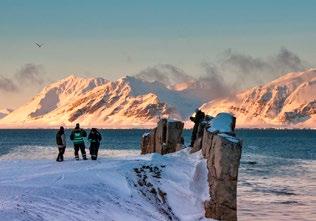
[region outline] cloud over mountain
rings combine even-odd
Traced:
[[[235,91],[267,82],[288,72],[295,71],[303,71],[310,66],[305,62],[296,54],[285,48],[281,48],[277,54],[264,58],[258,57],[254,57],[250,55],[239,53],[229,49],[222,54],[221,58],[214,62],[205,62],[201,64],[205,71],[205,77],[214,80],[220,84],[220,88],[224,88],[226,90]]]
[[[7,92],[14,92],[18,91],[18,88],[12,79],[0,75],[0,91]]]
[[[30,85],[41,86],[44,84],[45,80],[44,69],[42,65],[38,65],[30,63],[29,63],[24,65],[11,77],[5,77],[7,76],[0,75],[0,91],[13,93],[18,92],[22,89],[24,89],[19,86],[23,85],[24,88],[26,85]]]
[[[23,65],[19,71],[14,75],[16,81],[20,83],[28,83],[42,85],[44,82],[44,71],[42,65],[38,65],[30,63]]]
[[[164,84],[168,86],[170,86],[177,83],[185,82],[193,80],[194,78],[186,73],[185,72],[185,71],[173,65],[169,64],[159,64],[157,65],[148,67],[141,71],[136,75],[136,77],[147,81],[152,82],[156,81]]]
[[[276,54],[266,57],[256,57],[246,54],[236,52],[230,49],[227,50],[222,53],[217,60],[201,63],[202,73],[187,73],[182,69],[171,64],[161,64],[148,67],[136,74],[135,77],[151,82],[157,81],[173,89],[181,88],[181,90],[186,90],[187,87],[194,88],[196,94],[197,89],[201,90],[201,93],[206,93],[209,100],[230,95],[237,91],[268,82],[280,76],[285,73],[293,71],[303,71],[310,66],[304,61],[298,55],[286,48],[282,47]]]
[[[316,124],[316,69],[311,69],[301,72],[292,72],[284,75],[268,83],[237,93],[232,96],[211,101],[203,105],[202,108],[205,112],[213,116],[220,112],[232,112],[237,118],[237,126],[242,127],[310,127],[315,128]]]

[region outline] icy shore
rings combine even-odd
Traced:
[[[184,150],[165,156],[157,154],[126,156],[111,156],[103,153],[98,161],[73,161],[69,151],[67,159],[62,163],[55,162],[53,158],[49,159],[0,159],[0,220],[84,220],[147,220],[205,220],[204,215],[203,201],[208,198],[208,188],[206,163],[199,152],[190,155],[188,150]]]

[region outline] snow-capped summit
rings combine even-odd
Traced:
[[[105,128],[146,128],[155,126],[160,117],[171,117],[180,120],[187,120],[195,108],[202,105],[202,109],[213,116],[220,112],[232,112],[237,118],[237,127],[316,127],[316,69],[311,69],[306,71],[289,73],[269,83],[243,91],[231,97],[213,100],[216,93],[216,87],[212,88],[210,81],[191,80],[169,86],[157,81],[150,82],[139,77],[127,76],[114,81],[109,81],[102,78],[86,78],[73,75],[48,85],[29,102],[10,113],[6,112],[0,120],[0,128],[15,127],[39,127],[44,128],[61,126],[59,125],[72,126],[77,122],[87,127],[94,126]]]
[[[267,84],[252,88],[239,93],[234,96],[223,99],[218,99],[205,104],[200,108],[210,115],[214,115],[220,112],[227,111],[233,113],[237,118],[237,126],[242,127],[309,127],[316,128],[316,69],[310,69],[303,72],[297,72],[289,73]]]
[[[190,114],[194,106],[201,105],[201,102],[185,97],[179,92],[170,90],[160,83],[156,82],[151,83],[137,78],[128,76],[111,82],[101,78],[85,78],[72,75],[64,79],[51,84],[47,86],[28,103],[17,109],[0,121],[0,127],[57,127],[61,125],[71,126],[77,122],[85,126],[94,126],[110,128],[130,128],[149,127],[154,126],[160,117],[166,117],[170,116],[178,119]]]
[[[86,94],[94,88],[107,82],[106,80],[99,78],[87,78],[77,77],[72,75],[64,79],[48,85],[28,103],[18,108],[3,119],[1,121],[1,127],[9,124],[8,126],[12,124],[17,126],[24,123],[35,121],[33,120],[44,118],[48,114],[59,109],[64,106],[77,99],[77,98]]]

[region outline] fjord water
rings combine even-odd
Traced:
[[[238,130],[236,135],[243,140],[243,150],[240,168],[238,188],[238,214],[239,220],[313,220],[316,216],[316,130]],[[55,130],[0,130],[0,160],[8,161],[25,159],[29,160],[48,159],[53,160],[57,152],[55,145]],[[110,157],[122,154],[129,155],[135,155],[139,154],[139,145],[141,136],[146,130],[101,130],[103,137],[100,153],[101,157]],[[68,155],[66,155],[67,160],[72,160],[72,146],[69,139],[70,131],[66,130]],[[185,142],[189,144],[191,131],[187,130],[184,133]]]

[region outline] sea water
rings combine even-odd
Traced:
[[[316,220],[316,130],[238,130],[236,135],[243,140],[243,148],[238,185],[238,216],[239,220]],[[0,160],[9,160],[26,159],[30,160],[45,159],[53,159],[57,156],[57,152],[55,144],[55,130],[0,130]],[[101,130],[103,138],[100,149],[100,157],[110,157],[122,155],[138,155],[140,147],[140,139],[142,135],[147,130]],[[71,143],[69,139],[70,131],[66,129],[67,145],[66,159],[73,159],[73,151]],[[185,143],[189,144],[191,131],[185,129],[184,134]]]

